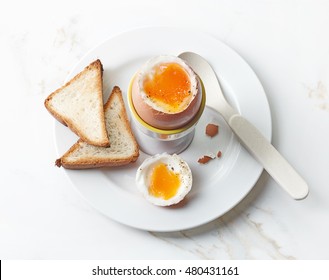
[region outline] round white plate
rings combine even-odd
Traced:
[[[135,174],[138,167],[147,156],[142,152],[137,162],[127,166],[112,168],[104,168],[92,170],[65,170],[73,184],[85,199],[103,214],[114,220],[129,226],[145,230],[156,231],[174,231],[192,228],[207,223],[222,215],[240,202],[254,186],[263,169],[238,142],[220,115],[207,107],[197,126],[195,136],[189,148],[180,154],[189,164],[193,174],[193,186],[191,191],[184,202],[174,207],[158,207],[151,204],[143,198],[136,188],[135,181]],[[105,99],[107,98],[113,86],[118,85],[122,90],[125,99],[129,81],[138,68],[148,59],[153,56],[163,54],[177,55],[185,51],[193,51],[203,56],[211,63],[219,78],[225,95],[231,104],[237,108],[241,114],[254,124],[267,138],[271,139],[271,121],[270,112],[266,96],[260,82],[252,70],[238,54],[222,42],[207,34],[191,30],[168,28],[143,28],[124,33],[109,39],[95,48],[83,57],[67,78],[71,78],[91,62],[99,57],[104,67],[103,83]],[[68,150],[75,142],[77,138],[68,128],[56,122],[55,127],[55,141],[59,156]],[[204,130],[208,123],[219,123],[219,134],[212,138],[206,136]],[[203,166],[196,161],[204,155],[216,154],[218,150],[222,151],[222,157],[211,161]]]

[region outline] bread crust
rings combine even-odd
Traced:
[[[68,127],[85,142],[97,146],[108,147],[110,144],[105,125],[105,122],[102,123],[102,128],[103,140],[96,141],[92,141],[84,132],[80,130],[72,123],[70,119],[60,114],[51,106],[51,102],[54,96],[60,92],[66,87],[74,83],[78,80],[87,72],[94,69],[99,69],[98,75],[100,75],[97,80],[102,81],[103,71],[104,71],[101,61],[98,59],[91,63],[75,76],[61,87],[53,92],[45,99],[44,104],[46,108],[54,118],[64,125]],[[98,98],[103,101],[103,86],[102,82],[97,84],[98,88],[97,91],[99,94]],[[104,114],[104,110],[102,107],[100,110],[101,117],[100,115],[101,120],[104,120],[105,115]]]
[[[109,106],[110,107],[114,98],[119,98],[119,102],[122,104],[120,112],[121,120],[124,124],[126,131],[129,135],[134,146],[134,152],[129,156],[124,156],[121,158],[110,158],[85,157],[75,161],[73,163],[66,159],[73,153],[81,147],[84,143],[83,139],[79,139],[62,157],[56,160],[55,165],[59,167],[63,166],[64,168],[69,169],[86,169],[103,167],[107,167],[120,166],[128,164],[137,160],[139,156],[139,147],[137,142],[132,132],[131,128],[125,108],[124,102],[120,88],[118,86],[114,86],[109,98],[104,106],[104,111],[110,110]]]

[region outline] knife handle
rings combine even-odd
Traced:
[[[287,161],[259,131],[258,129],[247,120],[240,115],[236,114],[231,116],[228,123],[234,132],[240,139],[242,143],[255,157],[263,166],[264,168],[283,189],[295,199],[300,200],[306,198],[309,192],[308,185],[303,179]]]

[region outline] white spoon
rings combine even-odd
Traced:
[[[202,81],[206,90],[206,104],[220,113],[240,140],[240,141],[249,151],[262,165],[265,169],[279,185],[295,199],[300,200],[306,198],[309,192],[307,183],[303,179],[295,170],[271,144],[258,130],[258,129],[242,116],[233,108],[228,104],[222,92],[215,72],[206,60],[198,54],[190,52],[184,52],[178,56],[185,60],[195,71]]]

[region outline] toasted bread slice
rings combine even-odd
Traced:
[[[102,76],[103,68],[100,60],[96,60],[89,65],[66,84],[48,96],[48,97],[45,101],[45,106],[48,110],[57,120],[66,125],[84,141],[87,143],[98,146],[109,146],[110,144],[105,125],[102,87]]]
[[[111,143],[111,147],[99,147],[85,143],[81,139],[70,148],[61,158],[56,160],[56,164],[58,167],[62,166],[68,169],[82,169],[124,165],[136,161],[139,155],[139,148],[131,129],[128,119],[121,91],[119,87],[115,86],[109,98],[104,107],[106,126]]]

